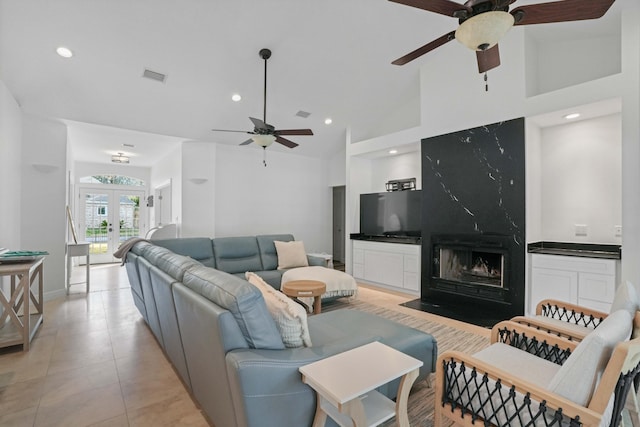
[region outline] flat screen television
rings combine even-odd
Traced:
[[[422,220],[422,197],[421,190],[409,190],[380,193],[360,194],[360,234],[374,236],[421,236]]]

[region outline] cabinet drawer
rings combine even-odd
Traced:
[[[540,254],[532,254],[532,267],[539,268],[562,270],[602,274],[615,275],[616,271],[616,260],[578,257]]]

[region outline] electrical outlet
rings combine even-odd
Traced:
[[[588,234],[588,228],[586,224],[576,224],[574,225],[575,229],[575,236],[587,236]]]
[[[615,237],[621,237],[622,235],[622,226],[620,225],[614,225],[614,233]]]

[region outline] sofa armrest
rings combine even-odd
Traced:
[[[302,382],[299,367],[380,339],[380,337],[368,337],[362,338],[345,338],[326,345],[315,347],[278,350],[239,349],[227,352],[226,362],[232,397],[239,425],[256,426],[292,426],[311,425],[315,411],[315,394],[311,388]]]
[[[317,266],[328,267],[328,262],[325,258],[317,256],[307,254],[307,258],[309,266]]]

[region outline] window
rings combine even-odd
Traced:
[[[80,183],[101,184],[123,185],[132,186],[145,186],[145,181],[135,178],[126,176],[114,175],[95,175],[93,176],[88,176],[80,178]]]

